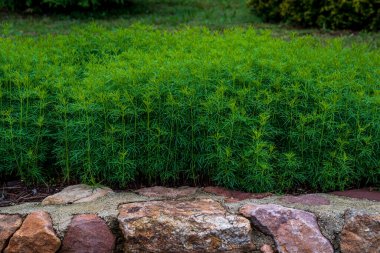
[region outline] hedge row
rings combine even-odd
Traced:
[[[380,49],[369,49],[365,43],[345,47],[339,39],[323,41],[310,37],[297,37],[287,41],[271,37],[270,33],[239,29],[228,30],[222,33],[195,28],[174,32],[167,32],[143,26],[135,26],[123,30],[106,31],[98,27],[92,26],[66,35],[31,38],[16,37],[0,39],[0,173],[3,177],[15,175],[28,182],[49,182],[53,180],[79,181],[124,186],[133,182],[152,184],[215,184],[248,191],[288,191],[299,187],[324,191],[342,189],[362,185],[378,185],[380,180]]]
[[[292,0],[249,0],[248,4],[256,14],[264,18],[264,20],[277,22],[281,21],[304,26],[316,26],[321,28],[336,29],[353,29],[357,30],[361,29],[374,30],[380,30],[380,1],[376,0],[362,0],[358,1],[354,0],[327,0],[323,1],[315,0],[302,0],[298,1]]]

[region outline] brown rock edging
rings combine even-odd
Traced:
[[[28,253],[53,253],[57,252],[60,247],[61,243],[60,239],[56,235],[52,225],[52,221],[49,214],[47,212],[39,211],[30,214],[26,217],[21,226],[13,235],[10,240],[8,246],[5,248],[4,253],[21,253],[19,252]]]
[[[115,237],[112,233],[106,222],[94,214],[80,214],[75,216],[74,216],[69,226],[62,243],[62,247],[59,253],[72,253],[87,252],[108,253],[112,253],[115,247]]]
[[[276,244],[277,251],[281,253],[296,252],[311,253],[316,252],[333,253],[334,251],[331,243],[321,234],[315,214],[304,211],[271,204],[265,205],[245,205],[240,209],[240,213],[246,217],[251,219],[253,225],[266,234],[271,235],[273,238]]]
[[[2,252],[6,246],[7,246],[10,239],[13,235],[19,228],[21,226],[23,219],[20,215],[16,214],[0,214],[0,252]]]
[[[348,210],[345,214],[345,224],[342,231],[340,241],[340,247],[342,253],[354,253],[358,252],[363,253],[376,253],[380,252],[380,214],[374,214],[366,213],[362,211],[352,210]]]
[[[117,217],[119,212],[117,209],[125,203],[142,203],[160,200],[161,201],[169,200],[174,201],[199,201],[200,199],[209,198],[220,203],[230,214],[238,214],[238,210],[243,206],[249,204],[254,205],[275,204],[279,204],[290,208],[302,210],[315,214],[321,233],[333,244],[335,252],[340,253],[340,244],[341,232],[345,223],[345,212],[349,209],[354,209],[367,214],[376,215],[380,214],[380,203],[375,201],[361,200],[336,196],[328,194],[315,194],[330,200],[330,205],[311,205],[307,203],[289,203],[283,200],[281,196],[272,196],[260,199],[250,199],[250,198],[235,202],[226,201],[226,197],[207,193],[197,189],[196,193],[177,198],[167,197],[147,197],[131,192],[117,192],[112,194],[108,194],[103,197],[90,202],[80,203],[74,203],[70,205],[47,205],[43,206],[37,203],[27,203],[15,206],[4,207],[0,208],[0,213],[7,214],[19,214],[24,218],[31,213],[38,211],[44,211],[49,213],[53,222],[53,226],[59,238],[63,240],[73,217],[79,214],[95,214],[105,221],[112,232],[116,237],[116,249],[115,253],[123,252],[124,237],[121,230]],[[273,238],[253,228],[251,235],[253,243],[256,247],[254,253],[259,252],[261,247],[265,244],[274,245]]]
[[[245,218],[241,216],[230,214],[216,201],[209,199],[201,199],[190,201],[152,201],[126,204],[119,206],[119,224],[125,238],[124,248],[125,252],[220,252],[224,251],[239,252],[246,252],[254,248],[251,238],[251,229],[250,222]]]

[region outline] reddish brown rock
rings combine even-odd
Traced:
[[[324,197],[320,196],[316,194],[306,194],[304,195],[297,196],[293,196],[287,195],[289,196],[285,196],[280,200],[288,203],[297,203],[307,205],[312,205],[316,206],[321,205],[328,205],[330,204],[330,200]]]
[[[4,249],[10,238],[22,224],[22,218],[18,215],[4,215],[0,214],[0,253]]]
[[[260,249],[261,252],[264,253],[274,253],[274,252],[271,246],[267,244],[264,244]]]
[[[354,211],[350,211],[345,213],[345,224],[342,231],[340,244],[342,253],[380,253],[380,214],[367,214],[359,212]]]
[[[372,188],[363,188],[361,189],[354,189],[343,191],[339,191],[331,192],[331,194],[341,196],[353,198],[364,199],[372,200],[376,201],[380,201],[380,191],[377,190]]]
[[[225,209],[217,202],[209,199],[204,199],[195,201],[160,201],[144,202],[125,204],[120,206],[118,220],[125,239],[125,252],[221,252],[225,251],[238,252],[246,252],[252,249],[253,245],[250,238],[251,228],[249,220],[243,217],[227,213]]]
[[[230,202],[231,203],[241,201],[247,199],[260,199],[271,196],[273,194],[269,193],[250,193],[238,191],[231,190],[221,187],[206,187],[202,190],[205,192],[214,194],[225,197],[226,198],[226,202]]]
[[[160,186],[153,186],[155,187],[143,188],[135,191],[139,194],[148,197],[157,197],[172,198],[176,198],[190,196],[195,194],[197,190],[197,188],[191,187],[169,188]]]
[[[56,252],[59,248],[61,243],[59,239],[56,235],[53,229],[51,219],[48,213],[42,211],[38,211],[28,215],[22,224],[19,230],[16,231],[10,240],[9,244],[4,252],[7,253],[52,253]]]
[[[333,248],[329,241],[322,235],[318,226],[316,218],[314,214],[300,210],[293,209],[273,204],[269,204],[267,205],[247,205],[241,208],[240,211],[245,217],[249,217],[254,225],[263,232],[273,237],[276,244],[277,251],[280,253],[321,253],[334,253]]]
[[[62,246],[61,253],[79,253],[83,252],[90,253],[112,253],[115,246],[115,237],[110,230],[105,221],[100,218],[96,215],[92,214],[83,214],[81,215],[76,215],[72,220],[65,235]]]
[[[60,192],[53,195],[47,197],[42,201],[42,205],[51,205],[68,204],[75,203],[90,202],[108,194],[108,193],[113,192],[111,189],[106,187],[96,188],[83,184],[78,184],[80,185],[75,185],[69,186],[65,188]]]

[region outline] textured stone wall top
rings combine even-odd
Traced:
[[[251,241],[251,228],[248,220],[240,216],[230,214],[216,201],[209,199],[204,199],[193,201],[157,201],[138,203],[125,204],[120,206],[119,221],[120,227],[123,232],[125,239],[125,252],[220,252],[224,251],[245,252],[252,249],[253,245]]]
[[[315,206],[322,205],[329,205],[330,203],[330,201],[325,197],[320,196],[316,194],[304,194],[306,195],[294,196],[290,196],[288,195],[282,198],[281,201],[283,201],[287,203],[295,203],[307,205],[317,205]]]
[[[257,252],[267,253],[280,252],[322,252],[331,253],[333,244],[334,253],[380,253],[380,202],[354,199],[326,194],[303,195],[295,197],[267,196],[263,198],[253,198],[251,193],[229,191],[225,189],[205,192],[201,189],[185,187],[177,188],[154,187],[137,190],[138,194],[133,192],[120,192],[109,194],[107,189],[100,194],[93,194],[92,187],[82,186],[73,186],[66,189],[58,195],[72,196],[56,203],[73,203],[69,205],[41,205],[41,203],[28,203],[0,208],[0,252],[34,252],[92,252],[101,253],[111,252],[114,248],[114,253],[129,252]],[[63,242],[60,248],[60,238]]]
[[[148,197],[153,197],[172,198],[187,197],[191,195],[193,195],[197,192],[197,188],[191,187],[170,188],[159,186],[153,186],[155,187],[144,188],[137,190],[136,189],[136,193]]]
[[[109,188],[105,187],[99,188],[94,188],[90,186],[82,184],[78,184],[80,185],[75,185],[69,186],[65,188],[60,192],[53,195],[47,197],[42,201],[42,205],[54,205],[63,204],[80,203],[93,201],[113,191]]]
[[[217,187],[209,186],[211,187],[206,187],[203,189],[205,192],[214,194],[225,197],[226,198],[226,202],[230,202],[231,203],[240,201],[248,199],[260,199],[268,197],[273,195],[270,193],[250,193],[232,190],[227,189],[222,187]]]

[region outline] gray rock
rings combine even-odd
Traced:
[[[114,192],[109,188],[105,187],[99,188],[94,188],[90,186],[82,184],[78,184],[80,185],[75,185],[69,186],[65,188],[60,192],[53,195],[47,197],[42,201],[42,205],[58,205],[76,203],[90,202],[95,200],[106,195],[111,192]]]

